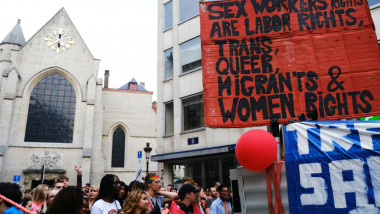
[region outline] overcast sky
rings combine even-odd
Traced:
[[[154,91],[153,99],[156,100],[157,43],[157,0],[42,0],[2,0],[0,10],[0,43],[17,22],[17,19],[21,19],[21,26],[27,41],[63,7],[64,7],[79,32],[90,50],[94,57],[101,60],[98,73],[98,77],[103,78],[105,69],[110,70],[109,88],[118,88],[128,82],[134,77],[137,82],[145,82],[147,90]]]

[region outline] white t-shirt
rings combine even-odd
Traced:
[[[113,203],[109,203],[103,200],[104,199],[100,199],[94,203],[91,209],[91,214],[117,214],[118,210],[122,209],[121,208],[120,204],[116,199]]]

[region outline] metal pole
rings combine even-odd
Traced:
[[[146,163],[146,174],[148,174],[149,170],[149,160],[147,160]]]
[[[44,182],[45,166],[45,164],[42,165],[41,174],[41,184],[45,183]]]
[[[271,119],[270,124],[271,122],[270,127],[270,133],[275,137],[277,144],[278,142],[277,147],[278,151],[277,152],[276,162],[277,161],[281,160],[281,142],[278,141],[280,141],[279,134],[279,124],[277,119]]]

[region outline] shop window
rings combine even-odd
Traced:
[[[205,163],[205,179],[206,177],[205,182],[206,180],[205,186],[208,187],[215,186],[216,182],[218,182],[220,181],[219,176],[219,164],[218,159],[213,159],[209,160],[206,160]]]
[[[170,49],[165,51],[165,80],[171,79],[173,76],[173,50],[172,48]]]
[[[121,128],[117,128],[114,132],[113,134],[112,147],[112,156],[111,167],[124,167],[124,163],[125,147],[125,133]]]
[[[182,101],[183,111],[183,129],[184,131],[198,128],[204,127],[204,113],[203,98],[203,94],[199,95],[198,95],[183,99]]]
[[[202,176],[201,169],[201,165],[202,165],[200,161],[191,161],[193,162],[189,162],[185,165],[173,165],[173,183],[178,186],[178,184],[182,184],[183,182],[183,178],[188,177],[194,180],[199,185],[201,185]]]
[[[230,178],[229,180],[230,174],[230,169],[232,168],[236,168],[238,164],[237,160],[236,160],[235,156],[227,156],[223,158],[222,159],[222,167],[223,183],[229,184],[230,182]]]
[[[193,39],[181,44],[180,46],[181,66],[181,73],[185,73],[193,71],[198,70],[202,67],[201,54],[201,44],[200,37],[197,37]]]
[[[199,1],[197,0],[180,0],[180,22],[183,22],[189,19],[198,15],[199,15]]]
[[[25,142],[38,142],[61,143],[72,143],[73,135],[75,113],[76,101],[76,94],[74,89],[70,82],[62,76],[58,74],[53,74],[39,81],[33,89],[30,98],[26,128],[25,137]]]
[[[165,29],[163,30],[167,30],[173,27],[173,10],[172,1],[171,1],[165,4]]]
[[[165,104],[165,135],[170,135],[174,133],[174,113],[173,102],[170,102]]]

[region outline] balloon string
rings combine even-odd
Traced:
[[[273,214],[274,213],[273,202],[273,198],[272,200],[273,195],[272,195],[271,178],[271,174],[270,176],[271,169],[273,165],[272,163],[266,170],[266,176],[267,190],[268,202],[269,214]]]
[[[33,212],[26,209],[26,208],[19,204],[15,202],[0,194],[0,198],[6,201],[16,207],[21,211],[28,214],[34,214]]]

